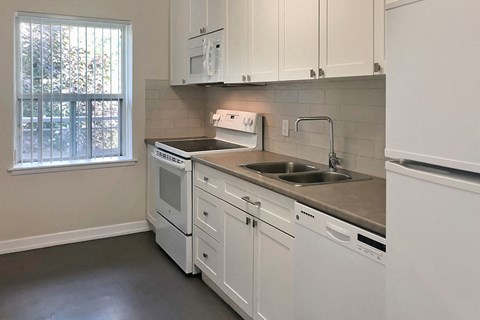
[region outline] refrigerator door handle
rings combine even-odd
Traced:
[[[480,193],[480,174],[473,173],[451,169],[410,161],[400,161],[387,161],[385,166],[387,173],[387,181],[388,179],[388,172],[396,173],[413,178],[430,182],[436,184],[448,186],[454,188],[477,193]]]

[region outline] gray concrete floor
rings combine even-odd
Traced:
[[[154,234],[150,232],[129,235],[4,255],[0,255],[0,320],[138,320],[203,319],[207,320],[224,319],[241,319],[228,305],[203,283],[199,277],[186,276],[155,243]]]

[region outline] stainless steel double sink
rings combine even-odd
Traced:
[[[344,182],[348,182],[373,179],[370,176],[350,171],[339,169],[336,171],[330,171],[327,166],[315,166],[297,162],[293,162],[265,162],[245,164],[240,166],[266,176],[272,178],[297,186],[303,186],[325,184]]]

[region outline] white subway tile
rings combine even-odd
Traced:
[[[358,90],[358,98],[357,103],[358,105],[379,106],[385,106],[386,102],[385,97],[385,89],[362,89]]]
[[[160,91],[156,89],[147,89],[145,93],[145,99],[148,100],[160,100]]]
[[[310,133],[310,145],[321,148],[325,149],[329,149],[330,145],[330,139],[328,134],[324,134]]]
[[[344,105],[352,105],[356,104],[357,98],[357,90],[355,89],[336,89],[330,90],[330,89],[325,91],[325,104]]]
[[[375,152],[374,156],[376,159],[385,160],[385,141],[375,141]]]
[[[296,146],[296,157],[323,164],[328,164],[328,150],[308,145],[298,144]]]
[[[298,103],[302,103],[313,104],[311,103],[318,104],[323,104],[325,100],[325,91],[323,90],[317,90],[319,89],[313,90],[298,90]]]
[[[341,111],[341,110],[340,106],[336,105],[315,104],[310,105],[310,116],[327,116],[333,119],[333,120],[340,119]]]
[[[356,170],[363,173],[383,178],[385,178],[385,161],[381,160],[357,155],[356,160]]]
[[[275,90],[275,102],[279,102],[294,103],[298,101],[298,90]]]

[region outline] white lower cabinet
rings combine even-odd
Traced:
[[[223,282],[221,286],[225,293],[250,316],[254,319],[261,319],[282,320],[293,319],[293,258],[294,238],[262,221],[226,203],[225,206],[223,255],[224,268],[223,273]]]
[[[194,196],[195,210],[194,253],[195,259],[194,263],[247,315],[253,319],[272,320],[288,320],[293,319],[293,263],[294,237],[261,220],[258,216],[246,212],[195,186]],[[220,185],[224,183],[224,179],[219,179]]]
[[[293,319],[293,262],[294,238],[263,222],[259,221],[255,228],[254,237],[254,305],[253,319],[285,320]]]
[[[224,222],[223,262],[224,266],[223,277],[221,287],[228,296],[244,311],[250,316],[252,316],[253,310],[253,289],[254,257],[253,251],[254,241],[254,231],[252,227],[253,221],[251,216],[244,212],[230,205],[226,204]]]

